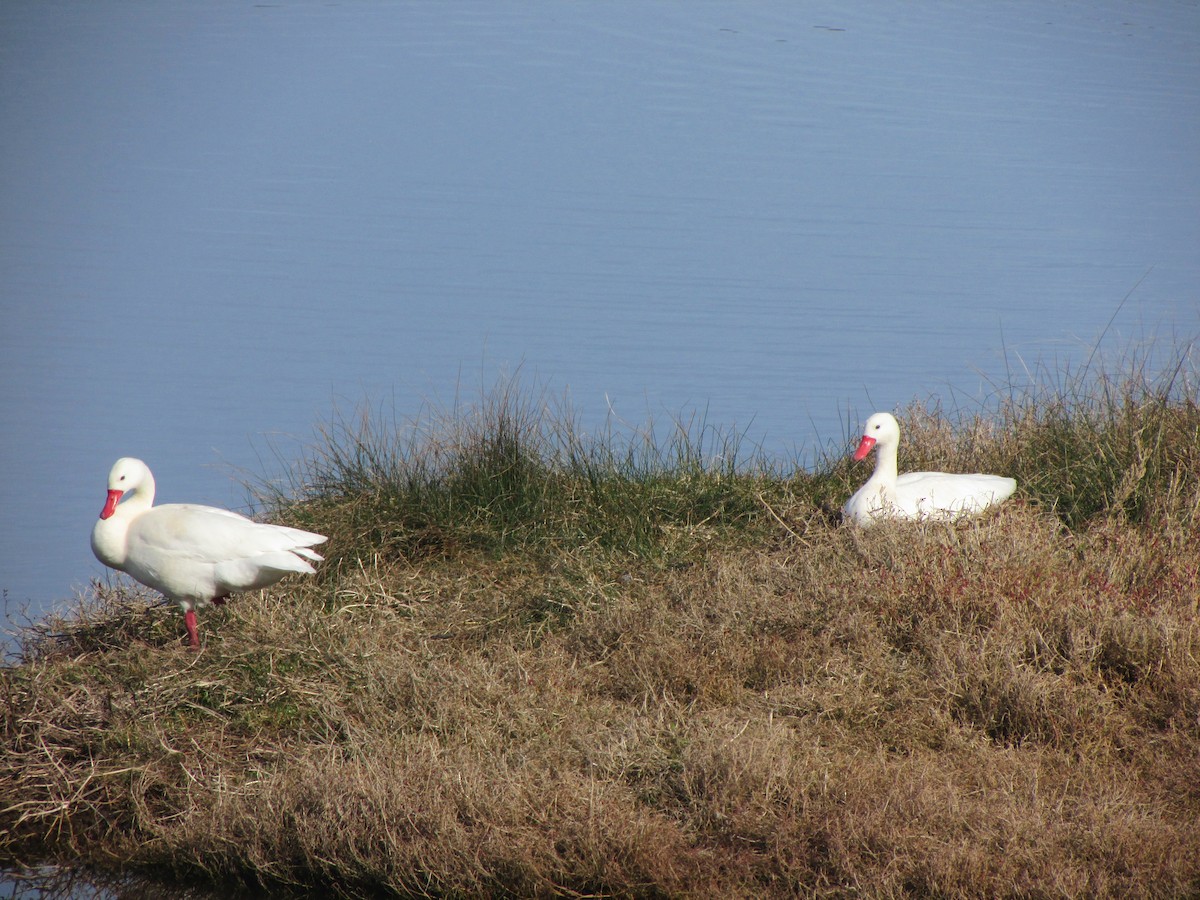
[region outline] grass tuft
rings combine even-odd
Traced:
[[[901,469],[944,469],[950,471],[993,471],[1015,477],[1023,494],[1051,507],[1070,528],[1078,528],[1097,517],[1112,516],[1143,524],[1166,519],[1195,522],[1200,509],[1200,392],[1196,345],[1182,345],[1161,368],[1150,368],[1151,352],[1132,352],[1112,364],[1093,356],[1081,370],[1037,368],[1027,374],[1026,382],[996,386],[997,408],[955,418],[944,413],[937,402],[911,405],[904,416],[905,440],[912,448]]]
[[[521,391],[514,382],[502,382],[474,408],[427,412],[405,424],[360,413],[336,420],[302,462],[292,484],[263,491],[263,501],[299,525],[324,529],[337,559],[385,558],[412,560],[479,555],[493,559],[506,554],[550,555],[597,552],[669,561],[690,551],[697,535],[723,531],[751,538],[769,533],[762,491],[780,496],[780,482],[760,455],[743,458],[741,437],[695,422],[675,422],[663,438],[653,423],[620,435],[610,423],[597,435],[582,433],[570,408]]]

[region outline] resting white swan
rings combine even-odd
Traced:
[[[289,573],[314,574],[312,563],[324,558],[309,548],[327,541],[325,536],[287,527],[257,523],[232,511],[192,504],[169,504],[153,507],[155,483],[148,466],[137,458],[120,458],[109,474],[107,500],[91,535],[93,553],[103,564],[122,571],[180,604],[192,648],[200,646],[194,607],[223,602],[231,593],[262,588],[275,583]]]
[[[868,525],[880,519],[925,519],[948,520],[977,513],[1008,498],[1015,491],[1016,483],[1012,478],[983,474],[950,474],[938,472],[919,472],[897,475],[897,456],[900,432],[897,420],[888,412],[873,414],[868,420],[853,459],[861,462],[874,448],[877,452],[875,469],[870,478],[844,505],[843,512],[846,517],[862,525]]]

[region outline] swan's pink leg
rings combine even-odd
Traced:
[[[200,644],[199,639],[195,611],[190,609],[185,612],[185,623],[190,641],[190,646],[194,648],[199,648]]]

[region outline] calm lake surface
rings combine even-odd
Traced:
[[[242,477],[273,476],[313,440],[314,428],[365,403],[409,418],[426,405],[470,401],[506,373],[547,396],[567,396],[585,426],[700,416],[789,461],[844,443],[866,414],[932,396],[969,408],[1028,364],[1082,364],[1099,338],[1117,353],[1146,340],[1178,347],[1200,332],[1200,10],[1195,3],[1063,2],[986,4],[533,2],[509,3],[107,3],[7,0],[0,9],[0,447],[0,578],[10,622],[64,600],[103,572],[87,545],[114,459],[136,454],[155,469],[161,499],[246,508]]]

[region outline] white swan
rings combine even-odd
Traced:
[[[127,457],[117,460],[109,475],[107,500],[91,535],[91,546],[96,557],[105,565],[123,571],[181,605],[192,648],[200,646],[194,607],[223,602],[231,593],[262,588],[275,583],[289,573],[314,574],[312,563],[324,558],[309,548],[327,541],[325,536],[287,527],[257,523],[232,511],[192,504],[169,504],[153,507],[155,483],[149,468],[142,460]]]
[[[919,472],[897,475],[897,456],[900,434],[898,422],[890,413],[881,412],[873,415],[867,420],[861,440],[854,454],[855,461],[861,461],[875,448],[877,452],[875,470],[866,483],[850,497],[843,508],[844,515],[858,524],[868,525],[881,519],[923,519],[948,520],[977,513],[1008,498],[1017,488],[1013,478],[983,474],[950,474],[938,472]]]

